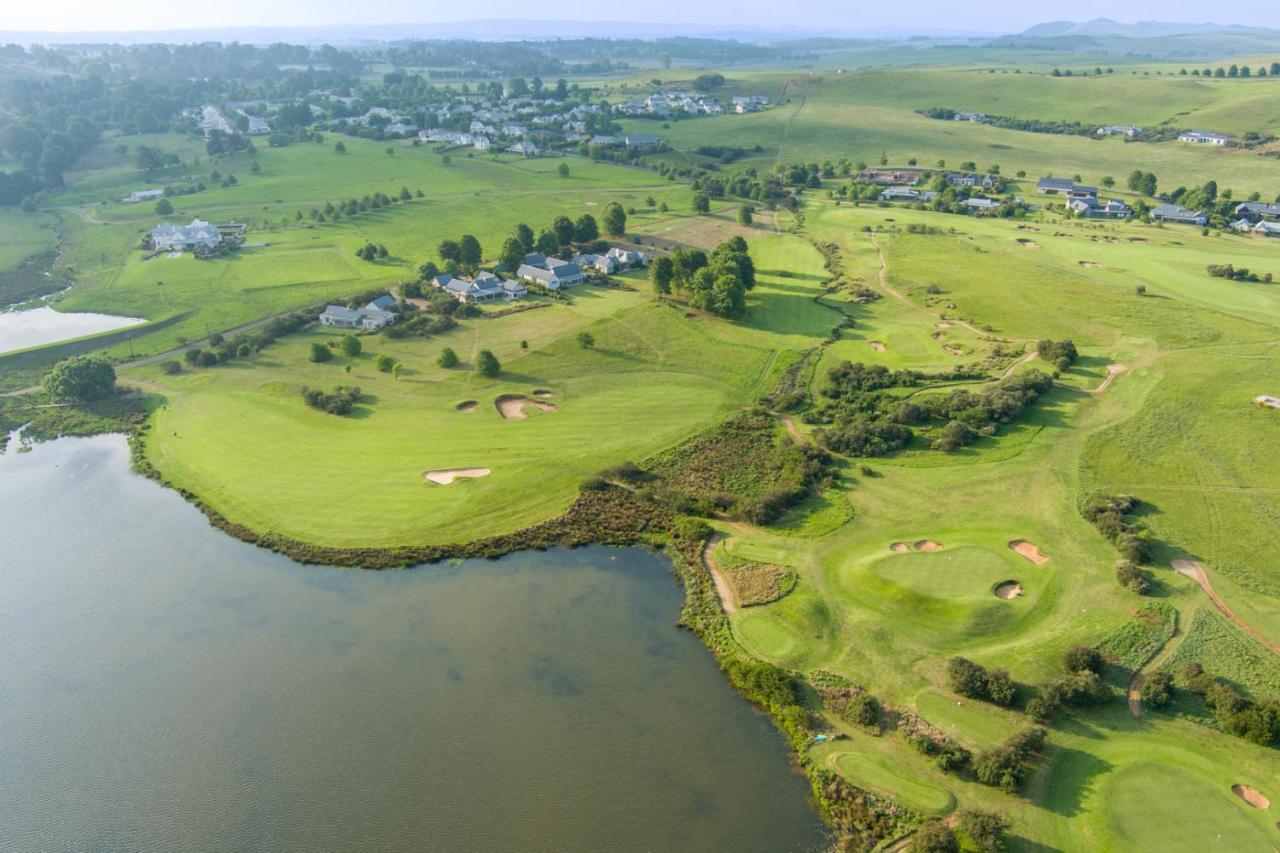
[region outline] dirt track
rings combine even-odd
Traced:
[[[1196,582],[1224,616],[1275,654],[1280,655],[1280,645],[1246,623],[1232,611],[1230,607],[1216,594],[1202,566],[1197,562],[1186,559],[1176,559],[1171,562],[1174,570]]]
[[[717,534],[710,537],[702,553],[703,562],[712,578],[722,606],[726,613],[733,613],[738,610],[736,600],[731,587],[717,566],[714,559],[714,549],[722,537]]]

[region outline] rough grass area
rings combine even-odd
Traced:
[[[1111,668],[1115,669],[1114,680],[1122,680],[1125,684],[1131,675],[1156,654],[1173,635],[1177,625],[1178,613],[1174,607],[1164,602],[1148,602],[1138,609],[1133,618],[1119,627],[1095,646],[1104,656]]]
[[[797,583],[797,574],[785,567],[756,562],[730,554],[722,541],[717,547],[715,554],[716,561],[734,591],[738,603],[744,607],[763,605],[778,600],[792,591]]]
[[[1218,613],[1202,608],[1195,612],[1185,638],[1164,667],[1176,672],[1177,665],[1184,661],[1195,661],[1201,664],[1205,671],[1232,681],[1257,699],[1267,698],[1280,699],[1280,659],[1238,632]]]

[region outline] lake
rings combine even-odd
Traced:
[[[143,324],[147,321],[142,319],[94,313],[57,311],[47,305],[27,310],[0,312],[0,353],[68,340]]]
[[[222,535],[177,495],[128,471],[128,447],[120,436],[62,439],[0,456],[0,685],[0,848],[76,850],[805,850],[820,844],[824,834],[778,732],[729,688],[700,641],[674,626],[683,596],[663,558],[643,551],[595,547],[381,572],[305,566]]]

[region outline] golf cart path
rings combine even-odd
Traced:
[[[1224,601],[1216,594],[1204,569],[1198,562],[1187,559],[1176,559],[1171,562],[1174,570],[1197,583],[1221,613],[1242,630],[1254,638],[1273,653],[1280,655],[1280,645],[1238,617]]]
[[[702,560],[712,578],[721,604],[726,613],[734,613],[738,609],[732,589],[716,563],[714,557],[714,549],[723,537],[719,534],[713,534],[707,541],[702,553]]]

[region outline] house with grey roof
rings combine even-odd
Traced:
[[[1267,221],[1265,220],[1256,224],[1252,230],[1255,235],[1264,237],[1275,238],[1280,237],[1280,222]]]
[[[1207,216],[1204,212],[1190,210],[1180,205],[1172,204],[1165,204],[1158,207],[1151,212],[1151,218],[1156,221],[1180,224],[1189,224],[1203,227],[1209,221]]]
[[[1141,134],[1143,130],[1141,127],[1128,125],[1108,125],[1097,128],[1096,135],[1101,136],[1123,136],[1129,138],[1134,138]]]
[[[647,150],[656,149],[664,143],[661,137],[653,134],[636,134],[624,136],[624,144],[628,149]]]
[[[527,157],[533,157],[538,155],[539,151],[536,145],[532,142],[526,141],[522,141],[514,144],[505,149],[509,153],[520,154]]]
[[[1219,146],[1227,145],[1231,138],[1227,135],[1212,132],[1197,130],[1185,132],[1179,135],[1178,141],[1186,143],[1197,144],[1205,144]]]
[[[582,270],[593,269],[598,272],[608,275],[617,271],[619,264],[616,259],[606,254],[598,254],[587,253],[573,255],[572,262]]]
[[[1130,207],[1121,201],[1114,199],[1102,201],[1094,197],[1077,197],[1068,202],[1068,208],[1077,216],[1081,218],[1116,219],[1126,219],[1133,213]]]
[[[480,272],[473,278],[441,274],[432,279],[433,286],[463,303],[483,302],[501,300],[510,301],[528,295],[528,289],[517,281],[504,280],[489,272]]]
[[[189,251],[199,254],[210,253],[218,247],[223,238],[217,227],[208,222],[195,218],[187,226],[182,226],[165,223],[155,227],[151,233],[151,245],[155,251]]]
[[[579,267],[571,262],[555,262],[554,258],[547,267],[539,267],[524,263],[517,270],[517,276],[526,281],[540,285],[546,289],[552,291],[582,283],[585,279],[585,275]]]
[[[880,193],[879,199],[883,201],[928,202],[933,200],[937,194],[931,191],[922,191],[907,187],[889,187]]]
[[[1096,187],[1078,184],[1074,180],[1065,178],[1043,177],[1037,182],[1037,193],[1051,195],[1065,195],[1076,197],[1096,196],[1098,191]]]
[[[963,200],[963,204],[971,209],[978,211],[988,211],[999,207],[1000,202],[995,200],[983,197],[975,197]]]
[[[339,305],[330,305],[319,315],[318,320],[322,325],[338,328],[376,330],[395,322],[397,315],[388,309],[395,304],[395,299],[388,294],[377,298],[361,308],[354,309]]]
[[[150,189],[146,190],[135,191],[122,199],[123,203],[129,204],[155,200],[163,197],[163,189]]]
[[[956,121],[978,123],[985,123],[988,121],[987,114],[971,112],[956,112],[952,119]]]
[[[1245,202],[1238,205],[1234,211],[1236,215],[1253,221],[1262,220],[1280,220],[1280,204],[1275,204],[1260,202]]]

